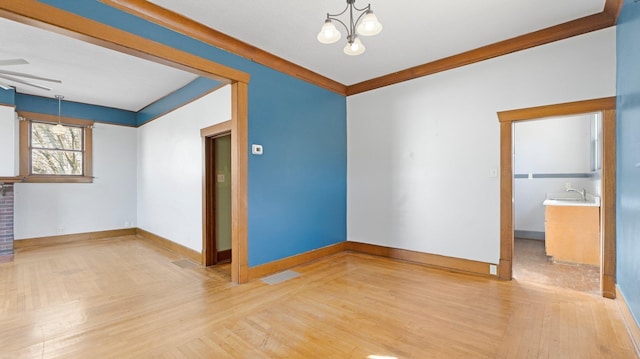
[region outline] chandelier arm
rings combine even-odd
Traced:
[[[349,8],[350,6],[350,4],[347,4],[347,5],[343,11],[339,13],[335,14],[333,14],[327,13],[327,18],[343,15]]]
[[[365,7],[361,9],[356,7],[354,2],[354,4],[352,6],[355,10],[360,11],[367,11],[371,9],[371,4],[369,4]]]
[[[330,16],[328,15],[327,19],[331,20],[336,21],[342,25],[345,29],[347,32],[347,36],[350,36],[350,31],[348,27],[344,22],[337,18],[332,17],[332,15]]]
[[[370,10],[370,5],[365,8],[366,9],[361,10],[357,9],[355,10],[363,11],[365,11],[361,13],[353,24],[354,24],[354,27],[356,27],[358,23],[364,15],[366,15],[367,12],[365,12]]]

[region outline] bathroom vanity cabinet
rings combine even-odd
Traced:
[[[555,261],[593,265],[600,266],[600,205],[574,205],[563,203],[558,205],[545,202],[545,240],[546,254],[553,257]]]

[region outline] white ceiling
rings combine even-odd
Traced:
[[[384,28],[379,35],[372,37],[360,37],[367,49],[363,55],[351,57],[341,52],[346,43],[346,34],[342,28],[342,39],[337,43],[326,45],[321,44],[315,39],[328,13],[339,13],[346,7],[346,0],[234,0],[149,0],[154,3],[285,59],[344,84],[349,85],[429,62],[513,37],[603,11],[605,0],[396,0],[357,0],[355,4],[362,9],[369,3]]]
[[[0,70],[26,73],[42,77],[62,80],[61,84],[21,78],[51,88],[51,92],[0,78],[0,82],[16,87],[16,92],[52,98],[58,94],[63,95],[65,100],[136,111],[192,81],[197,75],[168,67],[61,35],[5,19],[0,17],[0,60],[23,58],[30,64],[4,66],[0,66]]]
[[[431,0],[371,0],[371,7],[385,28],[378,36],[360,38],[367,48],[364,54],[354,57],[347,56],[341,51],[345,44],[345,33],[338,43],[327,45],[320,44],[315,38],[328,12],[339,13],[346,5],[346,0],[316,0],[312,1],[290,0],[150,0],[154,3],[346,85],[350,85],[517,36],[603,11],[605,0],[473,0],[453,1]],[[35,82],[51,87],[53,91],[45,91],[0,79],[4,83],[16,86],[17,92],[49,97],[60,94],[68,100],[136,111],[194,79],[195,75],[29,26],[0,18],[0,59],[25,58],[29,65],[0,66],[1,69],[63,80],[62,84]],[[363,7],[369,2],[357,0],[356,5]]]

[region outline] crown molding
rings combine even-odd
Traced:
[[[346,86],[340,83],[256,47],[213,29],[191,19],[144,0],[99,0],[110,6],[135,15],[162,26],[191,37],[273,69],[342,95],[346,95]]]
[[[526,49],[613,26],[617,24],[617,19],[623,4],[623,0],[606,0],[603,12],[574,20],[455,55],[347,86],[236,39],[183,16],[144,0],[100,0],[101,2],[124,11],[146,19],[162,26],[238,55],[276,70],[316,85],[339,94],[349,96],[459,67],[471,64]],[[2,4],[6,3],[11,5],[2,5],[0,8],[17,6],[13,2],[0,0]],[[225,67],[225,71],[220,71],[221,74],[228,75],[230,70]],[[61,21],[54,25],[61,26]],[[76,18],[68,20],[80,21]],[[28,17],[32,14],[22,14]],[[51,10],[60,12],[56,8]]]
[[[611,13],[603,12],[574,20],[533,32],[495,43],[445,58],[372,79],[361,82],[347,87],[347,96],[353,95],[410,80],[448,70],[482,61],[564,39],[609,27],[615,25],[615,18],[610,14],[620,12],[612,7],[608,8]],[[610,0],[606,3],[614,2],[619,0]]]

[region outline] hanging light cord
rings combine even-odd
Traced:
[[[61,125],[61,101],[64,97],[65,96],[59,95],[54,96],[58,99],[58,125]]]

